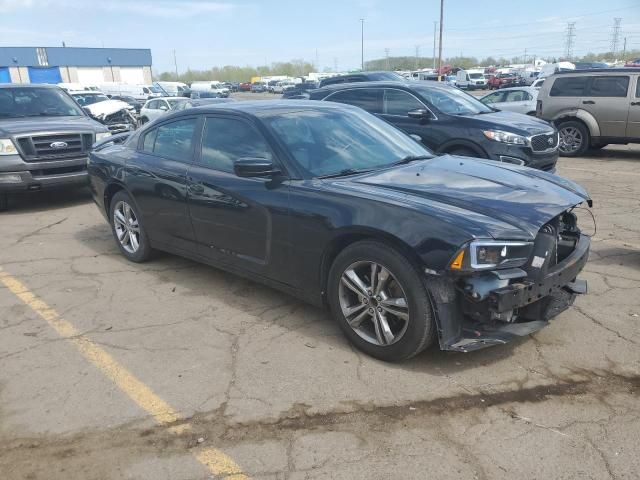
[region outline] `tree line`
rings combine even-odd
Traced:
[[[176,72],[163,72],[158,75],[153,75],[155,79],[162,81],[179,81],[189,84],[194,81],[203,80],[234,81],[248,82],[253,77],[284,75],[291,77],[305,76],[310,72],[317,70],[313,63],[300,59],[296,59],[286,62],[276,62],[269,65],[255,67],[247,66],[243,67],[229,65],[221,67],[213,67],[207,70],[188,70],[176,76]],[[398,56],[376,59],[365,62],[365,70],[414,70],[433,67],[435,60],[431,57]],[[509,58],[491,56],[481,59],[474,57],[456,56],[443,59],[443,64],[467,69],[476,66],[490,66],[527,63],[541,57],[530,56],[526,57],[521,56]],[[590,62],[602,60],[612,61],[617,57],[611,52],[605,53],[589,53],[579,58],[573,58],[571,62]],[[640,50],[631,50],[626,53],[625,59],[640,58]],[[562,57],[542,57],[546,62],[554,62],[566,60]],[[323,71],[331,71],[328,67]]]

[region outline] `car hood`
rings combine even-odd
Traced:
[[[88,105],[83,108],[89,110],[94,117],[99,117],[113,114],[120,111],[124,109],[130,110],[134,108],[125,102],[118,100],[108,100],[99,102]]]
[[[575,183],[555,175],[524,167],[465,157],[447,155],[342,180],[344,186],[348,183],[380,198],[392,196],[395,202],[404,201],[419,207],[433,208],[452,207],[449,212],[473,227],[469,229],[475,236],[487,234],[495,238],[533,239],[541,227],[550,220],[567,209],[586,201],[591,202],[588,193]]]
[[[0,120],[0,136],[15,136],[27,134],[43,134],[49,132],[101,132],[106,131],[105,127],[87,116],[49,116],[29,117],[5,119]]]
[[[475,126],[485,129],[498,130],[503,130],[525,136],[547,133],[555,129],[547,122],[534,117],[507,111],[498,111],[489,113],[474,115],[463,115],[455,118],[462,118],[472,120]]]

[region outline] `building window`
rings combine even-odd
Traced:
[[[44,67],[49,66],[47,53],[45,48],[41,47],[37,47],[36,50],[38,62],[38,65]]]

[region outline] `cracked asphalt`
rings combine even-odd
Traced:
[[[607,148],[587,158],[560,160],[559,173],[586,186],[593,198],[597,230],[584,277],[591,290],[543,331],[508,345],[467,354],[444,353],[433,349],[403,364],[385,364],[353,351],[327,313],[263,286],[175,256],[163,255],[144,265],[128,263],[118,252],[106,223],[84,190],[18,199],[0,218],[0,268],[23,284],[96,346],[110,355],[176,411],[190,427],[178,433],[157,422],[16,295],[0,283],[0,479],[97,480],[127,479],[186,480],[217,478],[192,456],[202,446],[219,449],[253,479],[608,479],[637,479],[640,475],[640,190],[640,146]],[[580,212],[582,228],[593,231],[589,213]]]

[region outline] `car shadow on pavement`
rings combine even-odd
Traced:
[[[0,213],[0,216],[7,215],[42,212],[52,210],[71,207],[88,203],[91,201],[91,195],[89,189],[85,187],[75,188],[66,190],[58,189],[46,190],[24,194],[9,195],[8,211]]]
[[[77,231],[74,238],[95,252],[97,257],[104,257],[104,262],[117,262],[116,270],[121,271],[124,267],[134,273],[144,272],[155,277],[155,281],[167,285],[167,295],[183,296],[185,302],[202,301],[220,304],[255,317],[257,323],[279,327],[304,337],[300,342],[311,349],[323,345],[329,349],[355,352],[328,311],[303,302],[292,296],[256,282],[207,265],[164,252],[158,252],[150,261],[140,264],[131,263],[120,255],[108,225],[100,223]],[[390,367],[441,375],[456,372],[503,360],[513,354],[514,348],[526,341],[526,337],[505,345],[463,354],[462,353],[441,351],[436,343],[410,360],[395,364],[384,364]],[[380,362],[362,353],[356,353],[374,363]]]
[[[609,159],[619,161],[624,161],[635,160],[640,161],[640,154],[637,149],[632,149],[627,146],[622,145],[613,147],[605,147],[601,149],[592,149],[588,150],[582,155],[585,157],[597,159],[607,160]]]

